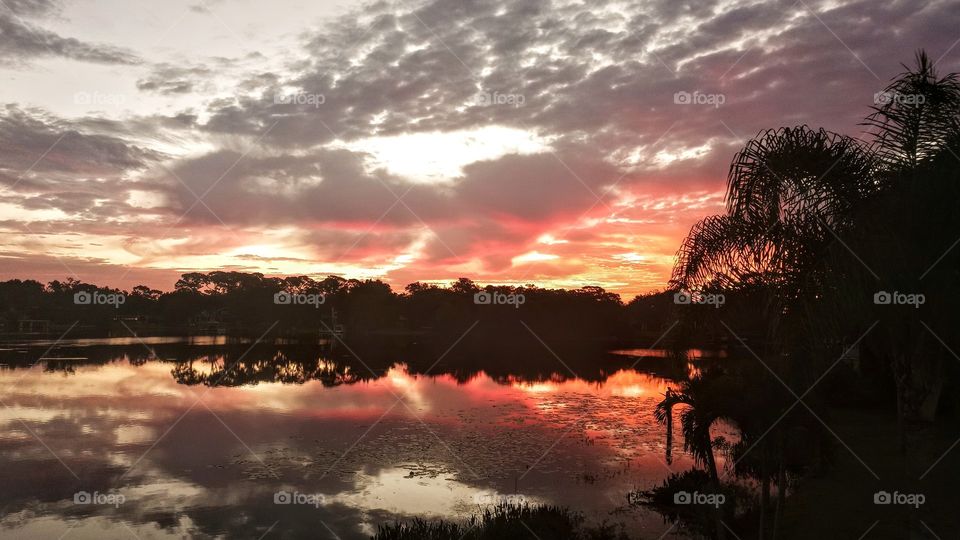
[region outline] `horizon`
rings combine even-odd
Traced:
[[[0,40],[8,82],[0,90],[0,169],[2,228],[0,279],[77,279],[123,290],[138,284],[169,291],[181,273],[219,270],[383,280],[396,289],[415,281],[441,283],[466,275],[479,283],[532,284],[549,288],[601,287],[624,297],[665,289],[680,241],[700,218],[723,211],[727,165],[738,148],[764,128],[807,124],[856,137],[864,133],[860,123],[887,84],[913,56],[901,43],[926,47],[941,72],[960,71],[950,2],[931,2],[920,9],[855,2],[717,3],[695,7],[652,2],[609,4],[600,9],[573,2],[500,3],[398,2],[367,6],[337,1],[313,3],[291,0],[271,10],[250,2],[174,2],[163,6],[22,0],[0,7],[0,23],[13,30]],[[898,40],[871,41],[875,28],[897,27]]]
[[[388,286],[394,294],[404,295],[407,286],[419,284],[450,290],[456,285],[458,281],[466,279],[482,290],[488,288],[507,288],[518,289],[537,288],[545,290],[552,290],[573,291],[587,287],[596,287],[588,284],[578,287],[550,287],[529,283],[523,284],[480,282],[465,276],[461,276],[450,280],[433,280],[429,281],[421,280],[399,285],[395,283],[381,282]],[[656,289],[639,293],[630,297],[625,297],[622,293],[603,289],[608,293],[616,294],[625,304],[634,298],[661,294],[672,291],[670,287],[665,285],[662,289]],[[302,277],[307,277],[317,282],[321,281],[325,278],[340,278],[347,282],[352,281],[349,277],[330,275],[318,278],[311,276],[272,275],[262,274],[264,279],[280,279]],[[128,288],[109,287],[95,282],[77,282],[75,286],[93,286],[99,289],[105,289],[117,290],[131,295],[136,286],[147,286],[143,284],[138,284]],[[56,280],[44,281],[32,278],[10,277],[12,278],[0,280],[0,284],[13,281],[27,282],[32,281],[38,282],[46,289],[52,283],[57,282],[65,285],[68,280]],[[167,289],[150,288],[165,294],[174,293],[176,289],[175,284]],[[213,270],[209,272],[198,272],[206,275],[219,270]],[[252,275],[256,272],[242,272]],[[369,281],[380,281],[374,278]],[[355,280],[362,282],[367,280]]]

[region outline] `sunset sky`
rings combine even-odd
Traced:
[[[449,282],[463,275],[479,282],[570,287],[598,285],[628,296],[664,287],[680,240],[697,219],[722,210],[726,171],[734,153],[761,129],[806,124],[858,136],[875,95],[922,46],[943,72],[960,71],[960,13],[956,1],[655,1],[443,0],[364,3],[339,0],[0,0],[0,278],[75,279],[127,289],[140,283],[169,291],[181,272],[223,269],[266,273],[384,279],[398,290],[412,281]]]

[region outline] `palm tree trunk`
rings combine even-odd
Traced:
[[[712,447],[712,442],[708,428],[706,431],[705,451],[707,464],[712,481],[714,493],[718,495],[721,491],[721,486],[718,471],[714,454]],[[724,507],[721,506],[714,509],[716,536],[717,540],[725,540],[726,536],[726,527],[723,521],[723,511]]]
[[[759,540],[763,540],[766,527],[766,513],[770,500],[770,488],[769,457],[767,451],[767,445],[765,439],[761,444],[761,482],[762,488],[760,502],[760,519]]]
[[[779,463],[777,484],[778,490],[774,521],[773,537],[775,540],[777,533],[780,520],[785,502],[786,486],[785,463],[785,435],[781,432],[778,451],[779,455]]]
[[[712,447],[712,440],[707,429],[706,439],[703,443],[706,456],[706,460],[711,479],[718,489],[720,484],[718,471],[714,454]]]
[[[673,427],[672,406],[668,406],[666,413],[666,461],[668,465],[672,464]]]

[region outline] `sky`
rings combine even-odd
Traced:
[[[536,0],[438,0],[365,3],[341,0],[0,0],[0,279],[78,280],[127,289],[139,283],[169,291],[181,272],[220,270],[384,280],[397,290],[414,281],[448,283],[462,276],[484,283],[573,288],[592,284],[629,296],[665,288],[681,240],[696,220],[721,211],[730,158],[751,138],[766,129],[803,124],[866,138],[860,123],[888,82],[924,47],[942,72],[960,71],[960,5],[955,1],[922,1]]]

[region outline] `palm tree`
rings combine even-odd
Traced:
[[[916,67],[911,69],[904,65],[905,70],[879,94],[877,102],[872,108],[874,112],[863,122],[874,129],[876,153],[882,160],[888,172],[895,173],[905,170],[913,170],[924,161],[942,153],[945,142],[958,132],[958,111],[960,107],[960,81],[956,72],[940,77],[926,53],[921,50],[916,53]]]
[[[655,408],[654,415],[656,420],[667,427],[667,444],[668,460],[672,446],[673,409],[677,406],[685,406],[680,415],[680,421],[684,450],[690,453],[696,466],[705,468],[709,474],[713,491],[719,493],[722,487],[714,449],[716,442],[709,431],[719,421],[730,419],[730,404],[729,395],[739,393],[732,385],[735,381],[720,371],[707,370],[684,381],[680,390],[668,388],[663,399]],[[714,527],[718,538],[722,539],[726,536],[720,508],[714,515]]]
[[[728,175],[727,214],[707,217],[694,226],[680,248],[672,279],[676,286],[699,289],[714,282],[728,288],[757,282],[780,288],[792,298],[826,244],[834,237],[827,230],[844,226],[851,211],[871,190],[873,161],[861,143],[849,137],[801,126],[763,132],[735,156]]]
[[[892,367],[897,387],[898,416],[902,424],[933,419],[944,380],[943,358],[947,352],[938,342],[941,335],[951,341],[956,316],[952,300],[958,294],[957,257],[950,247],[960,233],[957,201],[960,178],[957,165],[960,158],[960,81],[956,73],[941,77],[924,51],[919,51],[914,69],[907,69],[886,88],[883,101],[865,121],[874,136],[873,150],[881,166],[877,177],[881,187],[878,194],[859,207],[851,228],[841,234],[844,246],[834,246],[822,265],[843,280],[826,290],[814,321],[816,333],[840,335],[859,332],[873,321],[881,320],[884,331],[870,336],[866,343]],[[924,293],[928,300],[922,309],[894,309],[864,301],[879,290]],[[848,251],[854,251],[869,267],[851,260]],[[904,432],[901,428],[901,445],[905,451]],[[944,328],[935,335],[927,329]]]
[[[698,407],[696,399],[689,393],[668,388],[665,393],[664,400],[657,404],[655,411],[655,420],[667,428],[667,436],[666,445],[669,458],[673,442],[673,408],[679,405],[685,406],[681,416],[681,422],[684,445],[684,450],[690,452],[698,466],[704,466],[710,474],[713,483],[719,483],[719,475],[713,450],[713,442],[709,432],[710,426],[719,418],[712,413],[705,411],[705,407]]]
[[[815,359],[827,344],[853,341],[874,321],[870,311],[880,276],[920,275],[922,270],[900,264],[908,253],[911,261],[933,262],[960,232],[958,201],[960,180],[956,164],[944,156],[960,159],[960,85],[956,75],[938,76],[927,55],[920,51],[915,69],[908,69],[891,83],[865,123],[873,128],[873,144],[805,126],[762,132],[735,156],[729,172],[725,214],[708,217],[695,224],[679,249],[671,281],[675,287],[690,289],[720,287],[730,290],[767,290],[770,296],[767,336],[774,350],[760,352],[775,370],[790,373],[801,371],[797,358]],[[930,354],[931,341],[915,312],[896,320],[899,327],[876,338],[895,371],[900,418],[920,409],[936,411],[927,398],[939,395],[938,384],[942,384],[937,356]],[[717,411],[703,410],[703,402],[687,390],[669,393],[657,408],[659,420],[669,421],[673,405],[688,402],[693,408],[684,430],[685,442],[700,462],[710,467],[709,428]],[[955,293],[960,256],[952,255],[941,268],[940,278],[932,275],[927,283]],[[730,414],[747,442],[760,426],[735,412]],[[936,312],[944,329],[958,318],[942,308]],[[872,265],[881,270],[879,276],[849,252],[868,254]],[[788,426],[777,426],[782,442]],[[937,228],[936,219],[950,224]],[[932,220],[928,209],[939,212]],[[943,292],[944,299],[957,297]]]
[[[923,271],[897,264],[905,259],[890,249],[893,239],[917,251],[919,239],[931,237],[931,230],[918,229],[902,199],[906,196],[942,196],[950,183],[931,191],[932,184],[917,177],[946,153],[956,154],[948,144],[960,139],[960,83],[956,74],[940,77],[925,52],[918,52],[915,67],[900,74],[887,88],[865,123],[873,128],[873,143],[869,146],[850,138],[804,126],[763,132],[735,156],[728,178],[727,213],[707,218],[694,225],[681,247],[671,281],[676,287],[693,288],[715,285],[733,289],[759,285],[771,291],[775,300],[768,314],[770,339],[782,347],[771,355],[776,358],[799,347],[820,348],[825,326],[836,322],[833,343],[851,339],[868,328],[865,301],[882,288],[873,269],[856,267],[863,264],[857,252],[876,254],[875,265],[888,270],[886,277],[920,275]],[[900,371],[896,374],[900,385],[909,385],[910,373],[922,355],[924,338],[918,317],[896,336],[902,340],[891,363]],[[923,389],[901,387],[900,397],[914,403],[923,401]],[[936,249],[919,253],[909,260],[931,262],[939,255]],[[823,298],[829,292],[834,303],[827,311]],[[890,217],[900,218],[896,228],[889,227]],[[950,246],[937,244],[940,254]],[[913,182],[913,195],[904,191]],[[849,287],[857,279],[863,286]],[[861,249],[850,249],[857,242]]]

